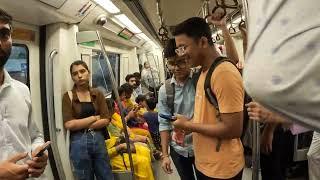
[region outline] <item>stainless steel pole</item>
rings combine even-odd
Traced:
[[[124,109],[121,102],[118,92],[118,88],[112,68],[109,60],[107,56],[107,52],[106,51],[100,35],[98,31],[96,31],[96,32],[101,49],[105,59],[106,59],[109,76],[111,78],[112,88],[116,98],[117,103],[119,107],[121,113],[120,113],[123,126],[123,127],[125,138],[126,143],[129,156],[130,166],[131,171],[132,179],[136,179],[134,177],[134,167],[130,145],[129,136],[127,129],[127,125],[125,120]]]

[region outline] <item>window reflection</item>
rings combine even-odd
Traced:
[[[106,96],[110,95],[112,91],[112,84],[111,79],[109,75],[107,65],[107,61],[105,60],[103,55],[101,51],[95,51],[93,52],[92,63],[92,86],[99,89]],[[112,69],[115,76],[116,81],[119,85],[119,68],[120,54],[112,53],[107,53],[108,58],[111,64]]]
[[[11,54],[5,66],[5,68],[13,79],[15,79],[25,84],[29,87],[29,54],[27,46],[20,44],[13,44]]]

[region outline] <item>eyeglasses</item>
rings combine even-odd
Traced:
[[[10,30],[6,28],[2,28],[1,30],[0,28],[0,40],[2,41],[6,41],[10,38],[11,34],[11,31]]]
[[[175,51],[178,56],[182,56],[186,54],[186,48],[189,46],[183,45],[185,46],[181,46],[175,49]]]
[[[185,68],[186,67],[186,63],[185,60],[179,60],[181,61],[172,62],[168,62],[168,65],[172,67],[173,68],[176,66],[181,69],[181,68]]]

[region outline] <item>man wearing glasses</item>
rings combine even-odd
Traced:
[[[175,128],[181,129],[187,132],[192,132],[196,168],[199,172],[198,180],[210,179],[217,180],[221,179],[238,180],[242,179],[242,170],[244,166],[244,156],[242,144],[240,138],[242,132],[244,97],[244,92],[241,75],[235,66],[229,62],[223,62],[216,67],[210,78],[211,90],[217,99],[218,109],[210,103],[205,94],[204,87],[206,76],[211,65],[218,59],[220,55],[215,49],[210,28],[203,18],[193,17],[183,22],[177,26],[174,33],[177,47],[177,53],[181,56],[186,57],[188,64],[194,67],[199,66],[203,67],[198,81],[195,98],[194,113],[192,120],[188,117],[177,115],[177,120],[172,123]],[[230,60],[236,60],[233,58],[229,55]]]
[[[168,69],[173,72],[173,77],[166,81],[165,85],[161,86],[159,91],[158,110],[160,114],[171,116],[177,113],[182,114],[189,118],[192,118],[194,109],[195,88],[190,67],[186,62],[185,57],[180,57],[175,54],[175,39],[170,39],[164,50],[164,56],[167,60]],[[193,168],[194,164],[194,155],[192,143],[192,134],[186,134],[182,131],[173,128],[170,121],[159,116],[159,129],[161,137],[162,153],[163,153],[162,160],[162,168],[166,173],[171,174],[172,172],[170,155],[181,179],[186,180],[196,180]],[[168,100],[170,90],[167,88],[172,88],[171,90],[173,98]],[[168,149],[170,143],[170,154],[169,156]]]

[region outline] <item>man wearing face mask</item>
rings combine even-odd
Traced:
[[[47,164],[48,156],[46,152],[36,158],[36,156],[49,142],[45,143],[42,135],[35,123],[31,118],[31,103],[30,94],[27,86],[20,82],[12,79],[4,67],[11,53],[12,45],[12,40],[11,36],[12,28],[12,17],[0,8],[0,99],[1,97],[0,106],[0,180],[18,180],[25,179],[29,177],[38,177],[42,175]]]

